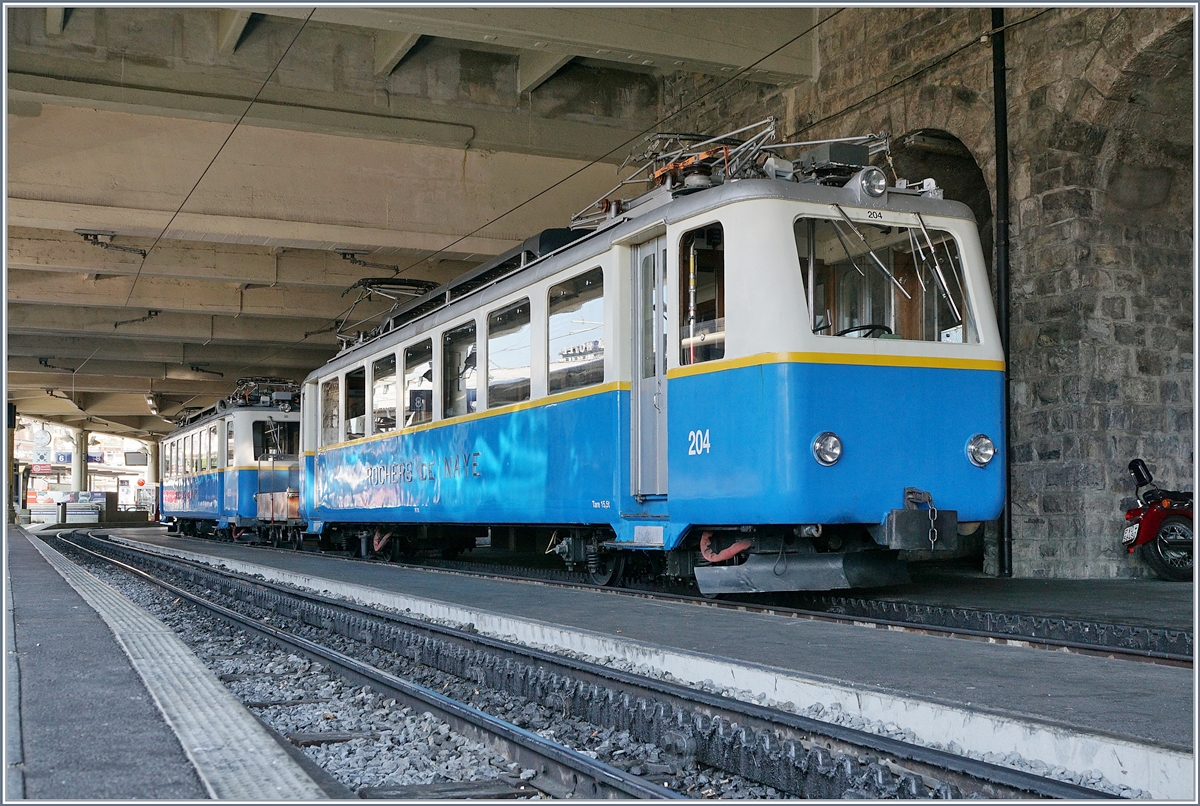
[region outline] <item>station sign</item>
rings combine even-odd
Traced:
[[[50,464],[35,463],[30,466],[31,473],[36,474],[50,474],[55,472],[52,465]]]

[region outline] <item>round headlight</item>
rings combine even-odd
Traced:
[[[979,467],[984,467],[992,460],[995,455],[996,451],[995,445],[989,437],[983,434],[977,434],[970,439],[967,446],[967,453],[970,460],[973,464]]]
[[[831,466],[838,461],[842,453],[843,448],[841,440],[835,433],[826,431],[818,435],[814,441],[812,448],[814,456],[819,463],[824,466]]]
[[[874,197],[878,197],[882,195],[886,189],[887,185],[886,178],[882,170],[877,167],[868,167],[860,173],[860,180],[862,188],[867,194]]]

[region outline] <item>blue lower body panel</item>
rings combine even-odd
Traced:
[[[670,515],[673,520],[709,525],[832,523],[880,523],[890,510],[904,507],[904,488],[913,487],[932,493],[936,507],[957,510],[959,522],[993,519],[999,515],[1004,499],[1003,373],[997,371],[804,363],[777,363],[672,379],[669,394]],[[819,465],[811,449],[816,436],[827,430],[839,435],[844,449],[840,459],[831,467]],[[997,457],[985,468],[976,467],[969,460],[965,448],[971,437],[982,432],[996,443]],[[688,440],[689,432],[703,432],[703,440]]]
[[[223,527],[229,522],[240,523],[257,519],[256,493],[299,489],[299,467],[287,465],[270,470],[259,471],[254,469],[222,470],[167,479],[162,484],[162,512],[164,516],[182,519],[215,520]]]
[[[692,525],[719,526],[821,523],[881,524],[890,510],[903,508],[906,486],[932,492],[936,507],[957,510],[959,522],[996,518],[1004,498],[1003,374],[997,371],[795,363],[777,363],[681,377],[670,380],[668,399],[668,496],[637,502],[630,492],[630,393],[608,390],[574,399],[335,446],[305,457],[301,499],[303,519],[328,524],[377,523],[573,525],[610,526],[618,541],[639,548],[674,548]],[[821,431],[834,431],[843,440],[844,454],[832,468],[818,465],[810,446]],[[969,438],[984,432],[996,443],[998,457],[983,469],[971,464],[965,452]]]
[[[596,394],[559,403],[338,446],[305,458],[311,470],[303,497],[306,519],[332,522],[571,524],[606,523],[617,511],[614,489],[618,479],[618,408],[627,396],[615,392]]]

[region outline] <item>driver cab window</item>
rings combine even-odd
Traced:
[[[794,231],[812,332],[828,336],[978,343],[975,321],[966,296],[961,255],[952,234],[926,226],[904,227],[852,220],[798,218]]]
[[[252,425],[252,440],[255,460],[294,459],[299,453],[299,421],[279,422],[271,420],[255,421]]]
[[[680,342],[680,365],[686,365],[724,358],[725,353],[724,254],[723,228],[719,223],[685,233],[680,242],[680,299],[678,309],[681,315]]]

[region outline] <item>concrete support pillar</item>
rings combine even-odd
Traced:
[[[71,482],[72,490],[82,491],[87,489],[87,469],[88,433],[85,429],[75,433],[75,445],[72,452],[71,473]]]
[[[148,462],[146,476],[146,481],[148,485],[158,483],[161,481],[159,474],[159,443],[155,441],[146,442],[148,454]]]

